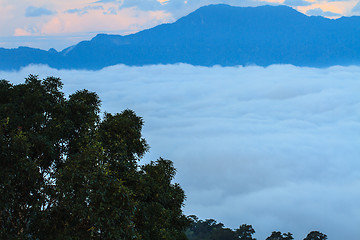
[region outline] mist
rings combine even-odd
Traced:
[[[235,228],[244,223],[253,225],[257,239],[265,239],[273,231],[292,232],[296,239],[303,239],[311,230],[318,230],[328,235],[329,240],[349,239],[356,240],[360,235],[360,160],[360,67],[302,68],[289,65],[273,65],[265,68],[256,66],[238,67],[195,67],[187,64],[137,67],[119,65],[106,68],[100,71],[57,70],[44,66],[29,66],[17,72],[0,72],[0,79],[6,79],[13,83],[22,83],[29,74],[35,74],[43,78],[50,76],[60,77],[63,81],[65,94],[70,94],[77,90],[86,89],[98,93],[102,101],[102,112],[117,113],[129,107],[145,120],[143,134],[151,148],[142,161],[147,162],[162,157],[173,161],[178,171],[176,179],[185,191],[187,198],[184,209],[185,214],[194,214],[203,219],[213,218],[231,228]]]

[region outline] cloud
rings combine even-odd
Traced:
[[[141,10],[146,11],[162,10],[171,13],[175,18],[179,18],[184,16],[197,9],[203,6],[211,4],[226,4],[234,6],[239,6],[246,7],[250,6],[271,5],[279,5],[281,2],[281,0],[270,1],[246,0],[239,1],[237,0],[216,0],[212,1],[206,0],[188,1],[182,0],[167,0],[169,1],[161,0],[123,0],[118,7],[121,9],[126,8],[130,8],[134,7]]]
[[[100,0],[93,3],[96,3],[94,4],[101,3],[120,3],[123,1],[121,0]]]
[[[79,14],[81,11],[76,14],[67,12],[59,14],[46,23],[41,26],[41,33],[44,35],[63,34],[87,32],[102,32],[108,33],[108,32],[120,34],[131,31],[133,32],[158,25],[158,24],[172,20],[170,14],[163,11],[142,11],[132,8],[123,9],[112,12],[111,8],[105,10],[99,9],[86,10],[88,14]]]
[[[307,6],[312,5],[312,3],[304,0],[285,0],[284,3],[285,5],[292,6]]]
[[[146,11],[153,10],[160,10],[158,9],[162,8],[162,4],[156,0],[124,0],[120,6],[120,8],[126,8],[135,7],[142,10]]]
[[[56,14],[56,12],[52,11],[42,7],[38,7],[30,6],[26,8],[25,12],[25,16],[28,17],[34,17],[47,16]]]
[[[99,6],[87,6],[82,8],[78,8],[70,9],[66,10],[65,13],[73,14],[77,14],[81,16],[82,15],[89,13],[89,11],[94,10],[104,10],[103,6],[97,5]]]
[[[24,29],[18,28],[17,27],[14,31],[13,37],[14,36],[31,36],[33,33],[30,31]]]
[[[360,1],[352,8],[352,12],[355,13],[359,14],[360,12]]]
[[[329,11],[324,11],[320,8],[313,8],[315,9],[311,9],[307,11],[306,12],[307,15],[318,16],[332,17],[336,17],[341,16],[340,14]]]
[[[115,7],[111,7],[109,8],[105,11],[103,12],[106,16],[108,14],[115,15],[119,12],[117,10]]]
[[[61,71],[42,66],[27,67],[18,72],[0,72],[0,77],[20,84],[28,74],[40,74],[40,77],[57,76],[63,79],[66,94],[85,88],[97,92],[103,101],[101,110],[116,113],[128,107],[144,118],[145,124],[143,133],[151,147],[143,162],[153,160],[161,156],[173,160],[178,171],[177,180],[187,193],[186,214],[195,214],[202,218],[213,218],[234,229],[243,223],[252,224],[257,232],[256,239],[265,239],[274,230],[294,233],[295,239],[303,239],[310,230],[318,230],[327,234],[330,239],[357,239],[360,234],[358,224],[360,220],[360,182],[359,141],[360,123],[360,67],[334,67],[321,69],[276,65],[268,67],[197,67],[181,64],[164,66],[129,67],[121,65],[106,68],[100,71]]]
[[[36,27],[26,26],[22,28],[16,28],[14,31],[14,32],[13,36],[17,37],[22,36],[28,36],[37,35],[39,31],[39,29],[35,26]]]

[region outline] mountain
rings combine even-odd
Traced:
[[[29,64],[47,64],[52,67],[60,69],[89,69],[94,70],[117,64],[136,65],[185,63],[206,66],[219,65],[223,66],[246,65],[256,64],[262,66],[273,64],[291,64],[299,66],[325,67],[333,65],[360,65],[360,17],[344,17],[337,19],[329,19],[321,17],[307,16],[289,7],[283,6],[237,7],[222,4],[202,7],[173,23],[160,25],[137,33],[124,36],[116,35],[99,34],[90,41],[84,41],[58,52],[53,49],[48,51],[23,47],[15,49],[0,49],[0,70],[18,69]]]

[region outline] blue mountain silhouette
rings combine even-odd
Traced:
[[[342,17],[338,19],[330,19],[317,16],[307,16],[287,6],[234,7],[228,5],[220,4],[204,6],[173,23],[160,25],[137,33],[124,36],[118,35],[99,34],[90,41],[84,41],[58,52],[53,49],[47,51],[23,47],[15,49],[0,49],[0,69],[4,70],[15,69],[31,64],[47,64],[52,67],[60,69],[89,69],[94,70],[117,64],[135,65],[187,63],[195,65],[208,66],[219,65],[223,66],[246,65],[256,65],[265,66],[273,64],[291,64],[299,66],[325,67],[335,65],[360,65],[360,17]]]

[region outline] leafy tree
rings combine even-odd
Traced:
[[[282,233],[279,231],[273,231],[272,234],[265,240],[290,240],[295,239],[291,236],[293,235],[289,232],[287,233]]]
[[[189,222],[181,210],[186,195],[178,184],[172,183],[176,171],[171,161],[162,159],[142,166],[137,164],[149,147],[141,134],[143,120],[129,109],[114,115],[107,113],[101,121],[99,114],[100,110],[100,100],[95,93],[84,90],[78,91],[66,98],[61,91],[62,84],[59,78],[49,77],[40,81],[37,76],[29,75],[24,84],[14,85],[4,80],[0,81],[0,180],[0,239],[145,239],[185,239],[184,231]]]
[[[309,233],[306,238],[303,239],[305,240],[325,240],[327,239],[327,235],[324,234],[318,231],[313,231]]]
[[[243,224],[237,229],[236,230],[236,234],[238,238],[238,239],[243,240],[257,240],[251,236],[255,233],[255,231],[251,225]]]
[[[268,240],[283,240],[283,236],[281,232],[277,231],[273,231],[270,236],[265,239]]]
[[[214,229],[212,235],[210,239],[213,240],[236,240],[237,238],[235,232],[228,228],[216,228],[218,229]]]
[[[232,230],[223,226],[225,225],[221,223],[217,223],[214,219],[199,220],[196,216],[189,216],[189,217],[192,222],[189,228],[187,229],[186,234],[189,240],[233,240],[238,239],[236,233]]]

